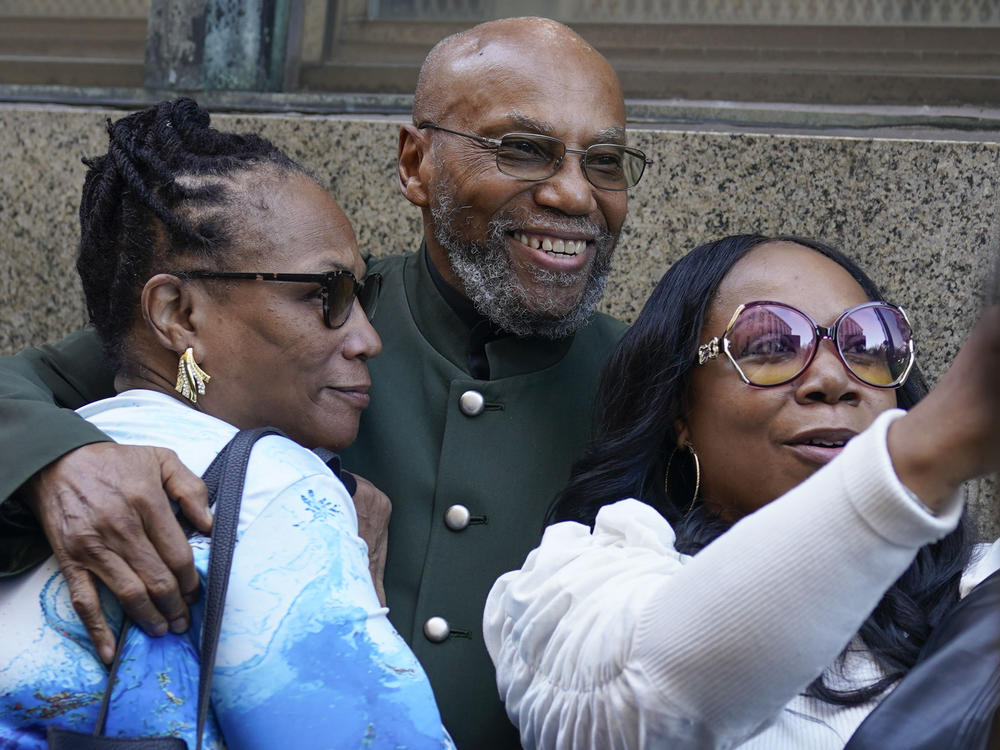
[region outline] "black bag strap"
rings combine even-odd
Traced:
[[[216,507],[212,530],[200,647],[197,722],[197,750],[201,749],[203,731],[210,703],[210,689],[237,531],[247,466],[253,446],[260,438],[270,434],[283,435],[279,430],[272,428],[256,428],[239,431],[219,453],[202,476],[208,490],[209,505]],[[187,747],[183,739],[172,737],[138,738],[134,739],[103,737],[112,693],[131,621],[124,616],[95,729],[91,735],[50,727],[47,734],[49,748],[78,748],[82,750],[111,750],[126,747],[136,750],[180,750]],[[194,530],[187,525],[188,537]]]
[[[197,750],[201,748],[203,730],[210,702],[210,689],[236,537],[247,467],[253,445],[262,437],[272,434],[282,435],[281,431],[271,428],[256,428],[240,431],[210,464],[203,477],[216,509],[213,523],[205,597],[206,597],[201,637],[197,732]]]
[[[102,701],[93,735],[95,738],[104,734],[108,710],[113,687],[116,681],[117,673],[121,660],[127,635],[132,623],[128,616],[123,614],[123,618],[112,663],[109,669],[107,685]]]

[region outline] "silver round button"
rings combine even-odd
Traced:
[[[471,514],[469,510],[466,506],[459,504],[455,504],[448,508],[444,516],[444,521],[446,526],[453,531],[461,531],[468,527],[470,522]]]
[[[485,398],[481,393],[475,390],[468,390],[461,395],[459,401],[460,410],[467,416],[477,416],[483,412],[485,407]]]
[[[437,616],[428,619],[424,624],[423,629],[425,637],[430,641],[434,643],[441,643],[448,639],[450,632],[450,627],[448,621],[441,617]]]

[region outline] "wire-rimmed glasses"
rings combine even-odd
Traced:
[[[528,133],[509,133],[497,139],[456,131],[428,122],[419,124],[420,129],[434,129],[469,139],[495,151],[497,168],[504,174],[520,179],[535,181],[547,180],[558,172],[567,153],[580,154],[583,173],[589,182],[597,188],[614,191],[622,191],[632,188],[639,182],[647,166],[652,163],[641,150],[620,144],[598,143],[583,149],[570,149],[560,139],[540,134]]]

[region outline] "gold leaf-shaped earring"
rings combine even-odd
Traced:
[[[188,347],[181,356],[179,361],[177,378],[175,390],[193,403],[197,403],[198,395],[204,395],[206,391],[206,384],[211,380],[211,376],[201,369],[195,361],[192,348]]]

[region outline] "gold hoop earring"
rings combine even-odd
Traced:
[[[199,367],[194,358],[192,347],[188,347],[179,359],[177,381],[174,389],[193,403],[197,403],[198,395],[204,395],[206,391],[206,385],[212,377]]]
[[[685,441],[683,446],[689,450],[694,464],[695,474],[695,485],[692,500],[684,516],[686,518],[692,513],[697,502],[700,486],[700,462],[693,446],[690,442]],[[665,471],[664,482],[664,488],[665,494],[669,495],[669,472],[674,457],[678,449],[676,447],[671,454]]]

